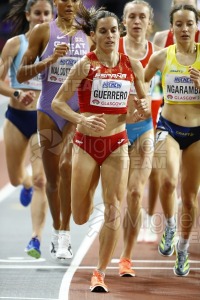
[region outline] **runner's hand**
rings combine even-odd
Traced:
[[[26,106],[27,106],[32,103],[35,99],[35,95],[36,96],[34,92],[32,91],[21,91],[20,94],[18,101]]]
[[[81,124],[97,132],[97,131],[101,131],[105,130],[106,126],[106,122],[107,123],[105,119],[104,118],[104,114],[99,114],[97,115],[93,115],[89,117],[81,116],[83,117],[81,123]]]

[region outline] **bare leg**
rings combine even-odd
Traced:
[[[31,155],[30,159],[32,168],[33,190],[33,193],[31,205],[32,229],[33,227],[32,237],[37,237],[40,241],[41,239],[42,231],[45,223],[47,210],[47,203],[48,205],[46,194],[46,181],[43,166],[42,161],[40,156],[36,156],[36,152],[37,154],[39,149],[37,135],[35,135],[31,138],[30,143],[31,151]]]
[[[30,188],[32,185],[32,179],[30,175],[28,173],[25,166],[26,156],[29,144],[29,142],[26,138],[10,121],[6,119],[4,127],[4,138],[6,154],[6,158],[7,166],[9,177],[11,184],[15,186],[22,185],[26,188]]]

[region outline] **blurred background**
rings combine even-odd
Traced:
[[[169,27],[169,13],[171,5],[171,0],[162,0],[158,1],[152,0],[147,0],[154,10],[154,32],[166,29]],[[0,53],[7,39],[11,37],[11,26],[12,25],[7,22],[2,22],[9,11],[10,7],[10,2],[13,0],[3,0],[5,1],[1,1],[0,6]],[[93,5],[97,7],[102,6],[106,7],[107,9],[108,10],[113,12],[117,14],[119,18],[121,18],[123,11],[124,4],[130,1],[124,0],[83,0],[84,6],[89,7]],[[198,8],[200,8],[200,0],[198,0]]]

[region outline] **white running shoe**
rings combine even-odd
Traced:
[[[158,238],[157,234],[155,232],[151,227],[151,225],[149,228],[145,228],[144,238],[144,242],[150,243],[154,243],[157,242]]]
[[[71,245],[70,233],[66,232],[63,231],[59,233],[58,244],[58,248],[56,254],[56,258],[61,259],[71,259],[73,257],[73,253]]]
[[[137,238],[137,242],[141,243],[142,242],[144,241],[145,235],[145,228],[143,228],[141,227]]]
[[[56,254],[58,247],[58,238],[59,234],[57,233],[60,231],[53,229],[52,230],[52,234],[50,248],[50,252],[51,258],[55,260],[56,258],[57,260]]]

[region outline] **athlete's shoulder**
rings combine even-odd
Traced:
[[[153,39],[153,44],[157,46],[157,47],[164,48],[166,43],[167,37],[169,33],[169,30],[164,30],[162,31],[156,32]]]
[[[43,22],[45,23],[35,25],[33,29],[32,30],[31,35],[36,35],[34,36],[38,35],[40,36],[43,35],[47,35],[49,33],[50,23],[48,22]]]

